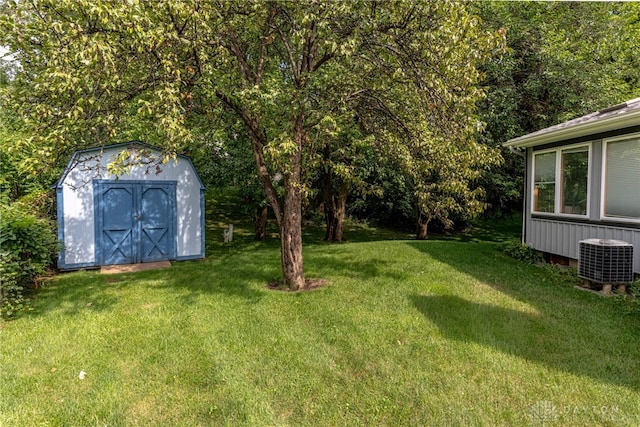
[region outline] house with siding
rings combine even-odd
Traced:
[[[633,272],[640,275],[640,98],[639,98],[507,141],[504,145],[513,151],[521,153],[525,158],[525,190],[522,239],[524,243],[537,250],[559,257],[575,260],[579,259],[579,242],[588,239],[609,239],[627,242],[633,246]]]

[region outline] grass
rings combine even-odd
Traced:
[[[279,244],[273,239],[264,244],[252,242],[250,226],[236,221],[234,243],[222,244],[222,228],[229,218],[210,211],[206,261],[176,263],[169,269],[109,276],[91,272],[64,273],[36,294],[35,311],[2,325],[0,332],[0,426],[72,426],[365,425],[640,425],[640,375],[639,317],[625,314],[617,301],[574,290],[551,271],[509,259],[498,250],[499,242],[519,231],[518,223],[483,224],[473,233],[461,236],[440,236],[421,243],[392,232],[351,224],[347,233],[350,243],[331,245],[320,242],[321,232],[309,226],[305,239],[305,266],[308,277],[328,279],[328,286],[307,293],[270,292],[265,285],[279,276]]]

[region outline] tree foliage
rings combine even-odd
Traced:
[[[475,144],[476,127],[475,104],[482,98],[477,67],[499,44],[499,38],[483,29],[464,3],[445,1],[399,2],[356,1],[352,2],[271,2],[168,0],[155,2],[94,0],[44,0],[25,2],[6,2],[0,23],[1,43],[10,47],[22,67],[15,80],[14,106],[34,137],[26,142],[43,162],[84,145],[102,144],[141,132],[163,144],[169,154],[180,147],[204,143],[194,132],[224,114],[233,114],[252,150],[257,176],[280,227],[283,280],[292,290],[305,287],[302,256],[301,207],[309,193],[310,168],[321,149],[332,144],[332,168],[351,185],[358,176],[347,169],[360,144],[368,144],[386,155],[395,157],[412,178],[420,208],[429,216],[447,217],[447,210],[469,208],[473,213],[478,192],[472,188],[479,170],[494,161],[496,154]],[[333,160],[335,151],[345,151],[339,163]]]
[[[492,135],[504,140],[549,126],[617,103],[640,94],[637,65],[640,42],[638,15],[640,11],[638,4],[570,2],[540,3],[531,2],[522,4],[493,2],[477,5],[486,25],[506,28],[508,51],[486,65],[487,83],[490,88],[486,103],[492,106],[488,112],[498,128],[492,130]]]
[[[480,104],[481,118],[487,124],[482,136],[482,142],[491,146],[497,146],[510,139],[640,96],[640,75],[638,71],[640,52],[640,5],[636,3],[604,2],[476,2],[474,8],[491,30],[505,29],[507,50],[495,56],[483,66],[487,96]],[[503,154],[506,163],[499,168],[494,168],[486,175],[483,183],[494,213],[508,213],[521,209],[523,163],[521,159],[505,150]]]

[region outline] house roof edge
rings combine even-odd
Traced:
[[[616,106],[608,108],[534,132],[512,139],[502,144],[504,147],[521,148],[526,148],[586,136],[592,134],[600,133],[640,125],[640,98],[638,98]]]

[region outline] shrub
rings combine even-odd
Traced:
[[[506,243],[503,247],[503,252],[508,255],[515,259],[529,263],[533,264],[542,260],[540,253],[527,245],[522,243],[519,241],[512,241]]]
[[[39,218],[50,219],[55,219],[55,209],[54,198],[52,194],[52,190],[45,190],[39,189],[33,191],[26,195],[21,197],[12,203],[12,206],[24,212],[28,212],[33,215]]]
[[[627,286],[628,294],[618,295],[618,299],[622,302],[625,309],[627,313],[632,314],[640,314],[640,278],[636,278],[636,280]]]
[[[29,300],[26,294],[28,288],[33,288],[36,279],[46,273],[51,264],[57,247],[56,238],[50,222],[46,220],[37,218],[13,206],[0,206],[0,316],[6,318],[14,317],[19,311],[28,308]]]

